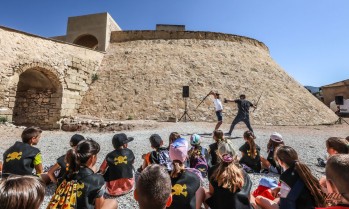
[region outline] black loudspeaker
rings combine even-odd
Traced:
[[[335,96],[335,101],[336,105],[343,105],[344,104],[344,100],[343,96]]]
[[[188,98],[189,96],[189,86],[183,86],[183,89],[182,94],[183,98]]]

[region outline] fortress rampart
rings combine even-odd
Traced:
[[[185,39],[208,40],[217,40],[231,42],[241,42],[250,44],[254,46],[259,47],[269,52],[268,47],[263,43],[257,40],[247,37],[229,34],[213,32],[191,31],[165,31],[143,30],[135,30],[131,31],[112,31],[110,41],[113,43],[117,43],[130,41],[141,40],[168,40]]]
[[[207,99],[199,108],[194,109],[204,96],[211,90],[219,90],[222,96],[230,99],[237,98],[239,94],[244,93],[250,101],[254,102],[262,95],[257,110],[252,113],[251,120],[253,124],[270,125],[312,125],[333,123],[338,119],[333,112],[309,93],[306,89],[286,73],[271,57],[267,46],[258,40],[241,36],[214,32],[174,31],[159,30],[155,31],[122,31],[107,13],[77,17],[71,26],[75,39],[68,44],[68,36],[58,36],[59,41],[0,26],[0,116],[4,117],[18,125],[35,125],[48,129],[59,127],[57,123],[61,118],[80,114],[117,120],[134,119],[148,119],[164,121],[174,117],[178,118],[184,113],[184,101],[182,97],[182,86],[190,85],[189,112],[195,121],[214,121],[215,117],[211,99]],[[224,104],[224,119],[230,122],[236,113],[235,104]],[[105,28],[98,24],[90,28],[82,24],[94,17],[106,24]],[[82,27],[74,28],[74,24]],[[104,53],[97,50],[106,50]]]

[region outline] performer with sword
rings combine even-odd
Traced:
[[[218,130],[222,123],[223,119],[222,110],[223,112],[223,107],[222,103],[220,99],[220,94],[218,92],[210,91],[199,104],[196,108],[196,110],[209,95],[213,95],[214,99],[213,101],[214,103],[216,116],[218,121],[215,127],[215,130]]]
[[[250,101],[246,100],[246,96],[243,94],[241,94],[239,99],[233,100],[224,99],[224,103],[233,102],[237,103],[238,107],[238,112],[236,116],[231,125],[230,130],[226,133],[224,134],[227,136],[231,136],[231,135],[236,124],[237,124],[240,122],[244,122],[249,130],[253,132],[253,130],[250,124],[249,115],[249,108],[252,107],[256,110],[257,106],[258,103],[261,96],[259,98],[256,104],[256,105],[252,104]]]
[[[214,101],[215,111],[217,118],[218,121],[215,127],[215,130],[218,130],[221,125],[223,121],[223,114],[222,116],[223,107],[222,103],[220,99],[220,94],[218,92],[214,92],[212,91],[211,90],[210,95],[213,95],[214,98],[213,103]]]

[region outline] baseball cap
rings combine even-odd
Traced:
[[[270,139],[275,142],[280,142],[278,143],[283,142],[282,135],[276,132],[275,132],[271,134]]]
[[[118,134],[115,134],[112,139],[112,143],[115,149],[116,148],[117,148],[134,140],[134,138],[132,137],[127,137],[126,134],[122,133]]]
[[[236,153],[231,142],[230,141],[224,142],[226,141],[221,141],[223,142],[219,143],[217,151],[217,153],[221,158],[224,155],[228,154],[232,157],[234,158],[236,157]]]
[[[193,145],[200,145],[201,142],[200,135],[196,134],[193,134],[190,139],[190,144]]]
[[[150,142],[152,147],[157,148],[159,148],[163,142],[163,141],[159,135],[157,134],[152,134],[149,139]]]
[[[183,138],[179,138],[174,142],[170,145],[169,153],[171,161],[177,160],[181,162],[183,162],[185,161],[187,157],[188,147],[188,142]]]
[[[264,177],[262,177],[259,182],[259,185],[272,189],[276,188],[277,186],[278,188],[278,185],[276,181],[276,180],[270,178]]]
[[[77,146],[77,145],[80,141],[85,140],[85,137],[79,134],[75,134],[71,137],[70,142],[70,146],[72,147]]]

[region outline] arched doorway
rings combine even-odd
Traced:
[[[57,77],[53,73],[46,69],[38,67],[27,70],[20,74],[16,92],[15,103],[13,111],[13,121],[15,125],[34,126],[38,126],[44,129],[60,128],[57,122],[60,118],[62,99],[62,86]]]
[[[83,46],[96,50],[98,49],[98,41],[96,37],[92,35],[88,34],[87,35],[83,35],[78,37],[73,43],[79,45]]]

